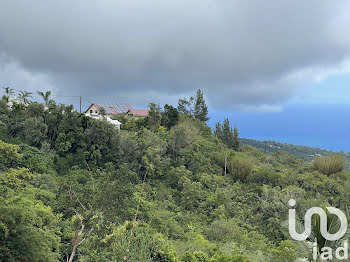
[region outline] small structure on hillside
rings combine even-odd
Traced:
[[[124,103],[104,103],[102,104],[92,103],[89,107],[84,113],[85,115],[90,116],[95,116],[99,115],[100,111],[101,106],[102,107],[105,109],[106,113],[107,116],[111,116],[120,114],[124,114],[128,112],[132,107],[130,104]]]
[[[118,120],[114,120],[110,117],[120,114],[125,114],[132,106],[126,103],[108,103],[102,104],[92,103],[84,113],[87,116],[100,120],[105,120],[110,123],[114,125],[120,130],[121,124]],[[103,117],[100,113],[101,108],[104,108],[106,113]]]
[[[148,117],[149,113],[149,109],[134,109],[133,108],[129,109],[126,113],[126,116],[129,117],[137,118]]]
[[[87,116],[92,117],[96,119],[102,120],[105,119],[109,122],[117,126],[118,129],[120,129],[121,123],[117,120],[113,120],[112,117],[114,116],[121,115],[125,115],[126,117],[139,119],[138,118],[148,117],[149,113],[149,109],[134,109],[130,104],[126,103],[104,103],[102,104],[92,103],[84,113]],[[103,109],[104,107],[105,114],[103,117],[100,113],[102,107]]]

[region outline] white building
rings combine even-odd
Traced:
[[[98,105],[97,103],[92,103],[89,107],[84,113],[87,116],[100,120],[105,120],[110,123],[114,125],[120,130],[121,124],[118,120],[112,120],[111,116],[119,114],[124,114],[132,107],[128,104],[111,104],[101,105],[103,104]],[[106,111],[106,115],[101,117],[100,112],[100,108],[103,107]]]

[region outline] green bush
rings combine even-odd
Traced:
[[[197,262],[197,260],[195,256],[196,255],[193,255],[190,251],[189,253],[188,251],[184,253],[181,257],[181,262]]]
[[[316,170],[325,175],[329,176],[333,174],[341,172],[345,169],[346,163],[346,159],[342,156],[334,154],[332,155],[324,156],[320,156],[316,157],[313,161],[312,167]]]
[[[0,170],[1,170],[14,166],[20,156],[18,153],[19,147],[16,145],[9,144],[4,142],[0,140]]]
[[[21,155],[21,156],[18,161],[19,166],[22,167],[28,168],[31,172],[45,174],[54,173],[54,165],[53,156],[42,151],[34,147],[30,146],[26,144],[21,144],[20,147],[19,151]]]
[[[216,254],[208,261],[211,262],[253,262],[255,261],[247,260],[244,256],[238,255],[234,256],[230,256],[223,254],[220,255]]]
[[[245,156],[243,156],[235,155],[228,160],[228,165],[227,165],[229,172],[234,178],[238,180],[245,181],[247,177],[251,172],[253,168],[253,163],[251,159]]]
[[[268,184],[274,186],[281,185],[285,184],[286,174],[278,172],[275,172],[274,170],[263,168],[265,167],[258,167],[254,169],[254,171],[247,177],[247,182],[261,184]]]
[[[208,254],[200,251],[197,251],[193,253],[195,257],[197,260],[197,262],[208,262],[209,260]]]
[[[280,243],[278,247],[277,247],[272,250],[273,260],[273,261],[278,262],[293,262],[297,259],[298,255],[297,256],[295,244],[291,241],[289,240],[285,240]]]

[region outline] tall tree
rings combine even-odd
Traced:
[[[215,127],[214,134],[215,136],[221,139],[222,139],[223,135],[222,128],[220,122],[217,122]]]
[[[194,104],[193,116],[203,122],[207,122],[209,120],[208,113],[208,108],[205,101],[203,93],[199,88],[197,91],[197,92]]]
[[[36,92],[43,98],[45,106],[48,107],[48,106],[50,102],[51,91],[46,91],[45,93],[40,91]]]
[[[240,146],[239,133],[238,129],[235,125],[233,132],[233,145],[232,145],[234,150],[237,151],[238,151]]]
[[[178,108],[177,108],[180,113],[185,114],[192,115],[193,113],[193,106],[194,98],[192,97],[188,98],[190,99],[183,98],[178,100]]]
[[[23,103],[26,105],[30,103],[30,102],[28,98],[31,97],[32,97],[32,93],[25,91],[20,91],[19,96],[18,94],[18,99]]]
[[[7,103],[8,103],[11,96],[14,95],[14,89],[13,89],[9,87],[3,87],[3,88],[5,92],[5,93],[4,97]]]
[[[197,119],[198,119],[203,122],[205,122],[209,120],[208,113],[208,108],[205,101],[203,93],[200,89],[198,89],[195,98],[191,97],[188,99],[184,98],[178,100],[178,111],[183,114],[187,114],[192,116]]]
[[[226,118],[224,121],[222,125],[218,122],[215,129],[214,134],[224,142],[228,147],[233,149],[237,151],[239,150],[240,143],[239,136],[239,132],[237,127],[232,128],[228,119]]]
[[[162,125],[168,129],[176,125],[179,119],[179,113],[177,109],[170,105],[166,104],[165,103],[164,110],[164,111],[162,115]]]
[[[154,103],[150,103],[149,106],[150,109],[148,118],[149,124],[149,126],[152,131],[156,131],[161,121],[162,117],[161,113],[160,106]]]
[[[223,123],[222,130],[222,139],[226,145],[230,148],[234,147],[233,146],[233,137],[232,126],[231,128],[230,123],[228,119],[229,118],[225,118]]]

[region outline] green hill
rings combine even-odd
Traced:
[[[340,165],[327,161],[318,167],[282,151],[264,153],[251,146],[241,146],[233,150],[213,134],[211,129],[199,119],[170,107],[162,112],[153,104],[149,118],[137,119],[123,117],[123,130],[118,130],[107,121],[90,118],[76,112],[72,106],[60,105],[51,100],[45,106],[39,103],[15,104],[9,107],[6,100],[1,99],[0,107],[0,261],[43,261],[47,262],[70,261],[188,262],[294,262],[296,258],[309,258],[311,250],[292,242],[284,225],[288,217],[288,201],[292,198],[296,200],[300,218],[310,207],[331,205],[348,212],[350,180],[349,172],[343,170],[342,159],[334,158]]]
[[[262,151],[262,152],[270,154],[279,151],[287,151],[292,155],[305,161],[310,162],[317,156],[324,156],[336,153],[345,156],[350,164],[350,154],[342,152],[335,152],[318,148],[306,146],[302,146],[284,143],[273,141],[261,141],[250,139],[244,138],[240,138],[241,144],[244,145],[250,145]],[[350,165],[347,166],[350,168]]]

